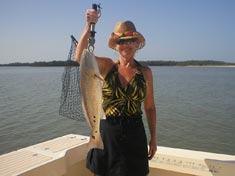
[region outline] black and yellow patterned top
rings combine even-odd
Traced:
[[[142,66],[136,61],[135,60],[137,67],[137,71],[135,75],[132,79],[126,86],[127,87],[122,87],[119,77],[118,70],[118,66],[119,62],[116,63],[107,75],[104,82],[102,90],[103,94],[103,107],[106,117],[110,116],[127,117],[135,116],[139,116],[142,114],[141,105],[146,95],[146,84],[143,73],[142,74],[141,68]]]

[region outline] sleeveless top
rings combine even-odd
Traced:
[[[118,66],[119,62],[115,64],[105,78],[102,89],[103,97],[103,104],[102,102],[103,107],[106,117],[110,116],[121,117],[125,117],[140,116],[142,115],[141,104],[143,101],[146,95],[146,84],[144,76],[141,69],[142,67],[140,63],[138,63],[135,59],[135,62],[137,66],[137,70],[135,75],[125,87],[122,87],[119,77],[118,70]]]

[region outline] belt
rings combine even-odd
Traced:
[[[129,126],[138,126],[142,124],[142,116],[133,116],[129,117],[117,116],[107,116],[106,119],[107,122],[112,125],[116,125]]]

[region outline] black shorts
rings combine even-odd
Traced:
[[[148,156],[147,141],[144,126],[141,117],[131,117],[127,118],[113,117],[107,117],[107,120],[101,120],[100,127],[101,136],[104,143],[104,150],[96,149],[92,149],[88,152],[87,159],[87,168],[96,174],[107,176],[145,176],[149,173],[148,160]]]

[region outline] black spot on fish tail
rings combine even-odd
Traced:
[[[93,134],[92,138],[95,139],[95,136]]]
[[[96,116],[93,116],[93,118],[96,118]]]

